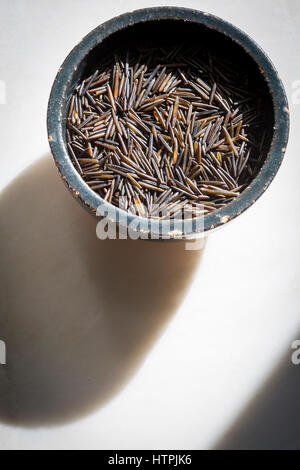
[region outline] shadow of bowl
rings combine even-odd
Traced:
[[[0,217],[3,222],[1,233],[1,255],[0,336],[7,346],[7,365],[0,367],[0,421],[30,427],[63,423],[81,417],[105,403],[122,388],[142,363],[143,359],[181,301],[199,261],[201,251],[186,251],[184,242],[169,243],[126,240],[98,240],[96,236],[96,220],[83,211],[66,192],[52,164],[50,155],[36,163],[2,193],[0,203]]]

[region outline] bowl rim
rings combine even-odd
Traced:
[[[275,67],[270,59],[262,49],[249,35],[230,23],[209,13],[192,9],[180,7],[155,7],[136,10],[115,17],[99,25],[84,37],[71,51],[59,69],[52,87],[48,105],[47,118],[48,139],[53,157],[60,173],[64,181],[75,197],[94,215],[111,214],[115,222],[126,217],[128,225],[132,223],[142,232],[154,231],[175,238],[194,238],[219,227],[234,219],[250,207],[266,190],[275,176],[282,162],[287,147],[290,123],[288,101],[281,79]],[[274,117],[274,127],[273,136],[266,159],[259,172],[244,191],[236,199],[225,206],[186,225],[179,235],[175,229],[173,222],[155,221],[131,214],[106,202],[87,185],[76,170],[69,156],[64,140],[64,131],[63,108],[68,85],[82,60],[100,43],[114,33],[133,25],[157,20],[175,20],[188,21],[205,26],[227,36],[241,47],[255,62],[264,78],[269,90],[273,105]]]

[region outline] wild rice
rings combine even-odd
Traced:
[[[98,64],[98,69],[79,84],[70,100],[67,121],[67,147],[73,164],[89,187],[107,201],[130,210],[129,204],[133,203],[139,215],[154,216],[159,212],[156,206],[166,204],[173,214],[189,202],[197,205],[193,215],[206,214],[222,207],[234,200],[249,183],[258,171],[265,140],[265,134],[260,125],[262,119],[259,98],[245,87],[239,68],[225,63],[222,59],[214,56],[200,57],[188,53],[184,46],[160,49],[155,48],[116,54],[104,64]],[[129,201],[121,203],[126,195]]]

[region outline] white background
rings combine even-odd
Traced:
[[[300,79],[300,2],[296,0],[216,0],[159,2],[155,1],[47,0],[0,0],[0,80],[6,84],[5,104],[0,104],[1,165],[0,178],[1,268],[0,339],[7,340],[8,362],[0,371],[0,449],[152,449],[156,448],[193,449],[212,448],[245,409],[284,357],[288,368],[292,341],[298,338],[300,329],[299,262],[300,235],[299,132],[300,105],[293,101],[293,82]],[[244,215],[210,237],[203,253],[185,252],[181,246],[100,243],[95,236],[95,223],[70,197],[60,181],[50,157],[46,133],[46,110],[50,89],[58,68],[73,46],[94,27],[115,15],[138,8],[165,4],[190,7],[207,11],[232,22],[253,37],[271,57],[285,85],[291,107],[291,137],[285,160],[275,180],[264,196]]]

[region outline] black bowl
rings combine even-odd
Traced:
[[[226,21],[206,13],[190,9],[170,7],[158,7],[139,10],[116,17],[97,27],[75,46],[60,68],[53,85],[49,101],[47,121],[48,125],[48,136],[53,156],[60,173],[67,186],[80,203],[93,214],[103,215],[109,212],[115,221],[126,215],[128,224],[133,223],[139,225],[139,231],[146,232],[151,230],[167,238],[193,238],[218,227],[241,214],[261,196],[270,184],[279,168],[287,146],[289,130],[289,111],[286,95],[280,78],[272,62],[257,44],[246,34]],[[74,168],[66,147],[66,120],[70,99],[77,84],[93,70],[103,52],[112,51],[121,44],[131,44],[149,41],[149,37],[158,40],[178,43],[178,38],[188,38],[191,43],[203,43],[236,61],[251,77],[251,81],[259,86],[263,102],[264,116],[264,125],[267,137],[265,141],[264,154],[259,171],[247,188],[235,200],[224,207],[204,217],[200,223],[196,219],[185,222],[179,232],[174,225],[160,221],[151,222],[147,219],[126,213],[106,202],[87,185]]]

